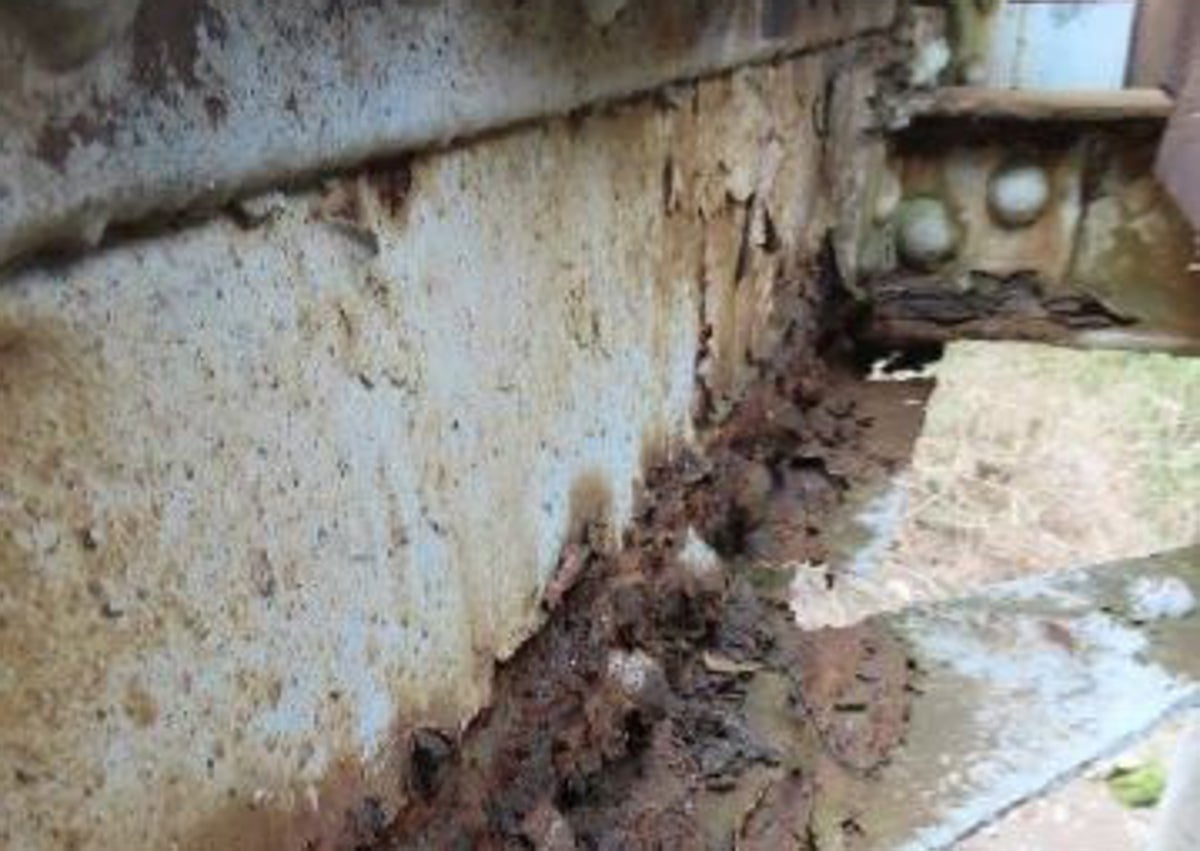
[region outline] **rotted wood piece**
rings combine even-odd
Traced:
[[[1128,327],[1133,322],[1082,291],[1048,293],[1036,276],[1024,273],[1005,277],[970,272],[966,287],[958,288],[943,276],[899,274],[881,278],[868,286],[869,314],[863,335],[873,341],[900,346],[972,338],[1069,342],[1081,332]]]

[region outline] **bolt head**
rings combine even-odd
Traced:
[[[932,271],[952,259],[957,254],[960,241],[959,227],[943,201],[934,197],[921,197],[905,201],[897,211],[896,228],[897,243],[901,258],[909,267],[922,271]]]
[[[1014,163],[1002,167],[993,174],[988,186],[988,204],[991,215],[1002,226],[1013,228],[1026,227],[1035,222],[1046,210],[1050,197],[1049,181],[1045,170],[1037,165],[1025,163]]]

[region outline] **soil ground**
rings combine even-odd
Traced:
[[[894,543],[883,561],[883,571],[908,569],[947,589],[958,590],[1031,572],[1131,558],[1195,543],[1200,539],[1200,360],[1152,354],[1076,351],[1024,344],[963,343],[950,346],[936,369],[938,383],[905,485],[907,506]]]

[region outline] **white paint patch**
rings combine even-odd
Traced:
[[[920,88],[933,87],[939,83],[941,75],[949,65],[952,58],[952,52],[947,42],[943,37],[921,43],[912,64],[910,79],[913,86]]]
[[[689,527],[685,543],[680,553],[679,558],[684,568],[698,578],[708,578],[718,576],[724,571],[720,557],[696,532],[694,528]]]
[[[636,699],[642,696],[650,686],[654,679],[662,676],[661,670],[655,660],[643,651],[637,650],[631,652],[619,651],[610,652],[607,663],[607,675],[618,687],[622,692],[632,699]]]

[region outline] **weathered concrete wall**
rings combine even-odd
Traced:
[[[0,844],[10,848],[263,849],[336,835],[370,793],[387,809],[403,795],[404,732],[419,724],[460,725],[487,701],[492,663],[512,652],[539,622],[539,598],[565,541],[589,521],[617,533],[628,519],[643,457],[689,437],[699,381],[718,408],[735,395],[788,320],[803,320],[802,283],[836,214],[825,151],[848,149],[871,63],[852,46],[685,87],[585,118],[552,121],[447,151],[363,170],[202,223],[117,243],[85,258],[28,268],[0,283],[0,772]],[[67,180],[87,158],[73,152]]]

